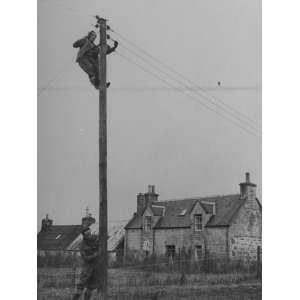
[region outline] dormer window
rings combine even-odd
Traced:
[[[146,232],[150,232],[151,230],[151,216],[147,216],[145,217],[144,230]]]
[[[197,231],[202,231],[203,229],[203,225],[202,214],[195,214],[194,217],[194,230]]]

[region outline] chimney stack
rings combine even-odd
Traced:
[[[41,231],[44,231],[49,230],[53,223],[54,222],[50,219],[49,218],[47,213],[45,219],[42,220],[42,226]]]
[[[144,209],[146,205],[145,195],[141,193],[140,192],[137,196],[137,215],[141,215],[141,214]]]
[[[140,215],[141,215],[146,206],[151,206],[153,202],[154,202],[158,201],[158,197],[159,195],[155,193],[155,186],[153,185],[148,185],[148,192],[143,194],[144,193],[139,193],[137,196],[137,214]]]
[[[95,218],[93,218],[91,213],[89,213],[89,209],[87,206],[86,211],[86,216],[82,218],[82,227],[88,227],[96,222]]]
[[[246,172],[245,177],[245,182],[239,184],[240,186],[240,195],[242,199],[247,198],[251,200],[255,200],[256,198],[256,184],[252,183],[251,184],[250,177],[250,173],[248,172]]]

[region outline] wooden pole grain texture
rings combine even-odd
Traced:
[[[98,294],[100,300],[107,300],[107,270],[108,266],[107,243],[107,106],[106,75],[106,54],[107,50],[106,19],[99,19],[100,38],[99,61],[99,78],[100,82],[99,87],[99,237],[100,241],[99,252],[101,262],[99,265],[99,272],[101,280],[101,288]]]

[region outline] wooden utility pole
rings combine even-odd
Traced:
[[[106,20],[102,18],[97,17],[97,22],[99,27],[100,37],[99,62],[99,78],[100,82],[99,87],[99,231],[100,245],[99,250],[101,258],[101,265],[99,263],[101,283],[101,293],[99,293],[100,299],[107,300],[107,270],[108,266],[107,243],[107,167],[107,106],[106,75],[106,59],[107,47]]]

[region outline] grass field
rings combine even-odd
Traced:
[[[224,300],[256,300],[261,299],[261,283],[251,274],[196,274],[186,275],[183,286],[182,275],[177,273],[159,273],[120,269],[109,269],[109,299],[122,300],[152,299],[155,300],[179,299],[190,300],[194,299],[213,300],[221,299]],[[48,273],[45,281],[39,280],[38,296],[38,300],[47,300],[51,299],[64,300],[71,299],[74,291],[74,287],[72,287],[68,269],[39,269],[39,275]],[[96,295],[91,299],[97,299]]]

